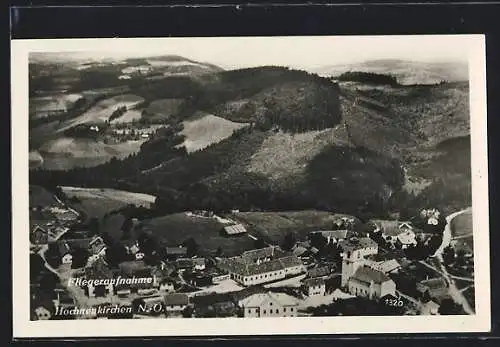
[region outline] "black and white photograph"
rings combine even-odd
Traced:
[[[480,331],[489,329],[489,266],[484,37],[480,35],[418,35],[410,36],[212,37],[198,38],[13,40],[12,44],[13,77],[12,88],[13,183],[14,323],[39,336],[100,333],[133,334],[136,328],[149,335],[169,335],[376,332],[436,332]]]

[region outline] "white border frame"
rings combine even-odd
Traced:
[[[412,333],[489,332],[491,328],[490,315],[489,226],[487,146],[485,35],[438,35],[445,36],[461,36],[469,54],[470,98],[472,161],[472,187],[474,243],[476,314],[471,316],[411,316],[389,317],[316,317],[276,318],[210,318],[139,320],[109,320],[30,321],[29,268],[27,261],[29,254],[29,230],[28,154],[28,52],[47,52],[105,50],[113,50],[113,46],[137,47],[142,44],[157,44],[159,39],[68,39],[46,40],[11,40],[12,150],[12,200],[13,206],[12,233],[13,293],[13,336],[17,338],[50,337],[78,337],[165,336],[195,336],[301,334],[321,334]],[[378,40],[391,37],[351,36],[353,42],[358,38]],[[279,40],[283,37],[265,37],[258,40]],[[217,40],[240,40],[248,38],[217,38]],[[436,35],[417,35],[432,40]],[[215,38],[198,38],[202,40]]]

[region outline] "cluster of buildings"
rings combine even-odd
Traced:
[[[282,280],[288,277],[295,276],[306,272],[305,266],[297,256],[292,254],[287,254],[274,246],[258,249],[244,252],[241,256],[226,258],[222,258],[218,260],[217,267],[229,273],[230,278],[244,286],[258,285]]]

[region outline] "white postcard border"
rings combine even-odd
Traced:
[[[329,317],[261,318],[199,318],[131,320],[79,320],[57,321],[30,321],[29,266],[29,213],[28,122],[28,54],[33,51],[54,52],[82,50],[105,50],[118,44],[129,47],[138,47],[145,44],[157,44],[159,39],[70,39],[44,40],[11,40],[12,156],[12,207],[13,321],[13,336],[17,338],[30,337],[171,336],[310,334],[422,333],[475,332],[487,332],[491,330],[490,313],[489,231],[486,100],[485,35],[438,35],[443,36],[461,36],[469,52],[471,131],[472,157],[472,185],[475,275],[476,315],[466,316]],[[431,41],[437,35],[417,35]],[[223,40],[240,40],[245,38],[222,38],[217,38],[223,44]],[[381,37],[363,36],[363,40],[373,38],[380,42]],[[267,37],[258,39],[273,40],[285,39],[278,37]],[[357,37],[350,36],[354,43]]]

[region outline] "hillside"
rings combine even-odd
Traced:
[[[322,76],[338,76],[345,72],[356,71],[366,72],[394,76],[400,85],[431,84],[437,84],[443,81],[448,82],[461,82],[468,81],[468,68],[467,64],[459,63],[434,63],[410,61],[391,59],[386,59],[382,60],[375,60],[358,63],[334,65],[319,67],[313,71]]]
[[[163,111],[172,126],[143,144],[138,154],[119,161],[115,161],[93,168],[53,172],[33,171],[34,180],[55,182],[59,184],[110,187],[152,194],[158,197],[155,205],[158,211],[165,214],[194,209],[210,209],[223,212],[236,208],[243,211],[262,210],[284,211],[289,210],[316,209],[351,214],[365,218],[386,216],[390,212],[408,213],[426,206],[436,206],[446,211],[461,205],[470,206],[470,156],[467,85],[463,83],[449,83],[421,86],[369,86],[358,83],[337,85],[330,80],[309,73],[277,67],[263,67],[215,73],[203,81],[182,77],[171,78],[151,83],[133,85],[130,93],[144,99],[157,113]],[[230,122],[249,124],[238,130]]]

